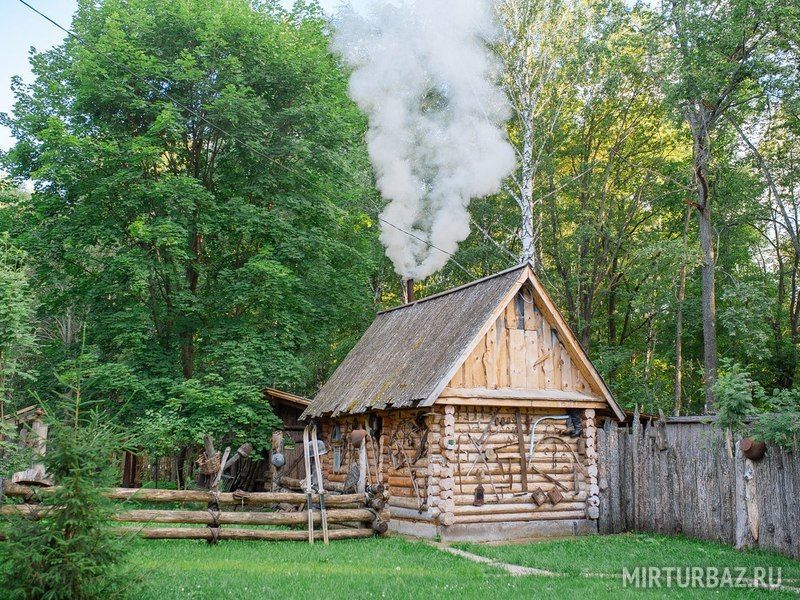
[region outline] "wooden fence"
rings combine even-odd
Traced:
[[[754,547],[800,557],[800,450],[788,452],[769,444],[763,458],[757,461],[746,460],[739,447],[738,440],[706,419],[694,417],[663,419],[641,424],[637,414],[631,427],[619,426],[609,420],[598,433],[600,504],[599,531],[603,533],[642,531],[676,534],[731,544],[739,548]]]
[[[149,503],[206,503],[210,506],[205,510],[171,510],[131,509],[121,510],[112,515],[112,521],[143,524],[138,526],[116,526],[113,531],[123,534],[130,534],[152,539],[205,539],[214,543],[219,539],[242,540],[309,540],[306,494],[286,492],[242,492],[220,493],[203,490],[178,490],[111,488],[103,491],[105,496],[116,501],[130,501]],[[325,494],[330,539],[363,538],[386,532],[388,513],[383,507],[382,489],[375,493],[357,494]],[[16,515],[36,519],[41,518],[53,507],[36,503],[36,499],[52,493],[54,488],[33,488],[3,481],[1,496],[23,498],[23,504],[5,504],[0,507],[0,516]],[[315,494],[311,500],[315,539],[321,539],[321,511],[316,507],[320,498]],[[260,512],[232,510],[222,511],[223,507],[237,508],[275,506],[281,509]],[[262,526],[267,525],[287,525],[301,529],[247,529],[228,525]],[[153,527],[152,524],[182,524],[205,525],[205,527]]]

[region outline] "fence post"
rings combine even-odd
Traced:
[[[608,437],[606,424],[602,427],[596,429],[596,443],[598,474],[598,484],[600,500],[598,523],[598,533],[607,533],[609,517],[609,511],[610,505],[608,495],[608,485],[607,476],[608,464],[607,439]]]
[[[747,466],[741,449],[736,442],[735,447],[734,483],[735,487],[734,492],[735,496],[735,548],[742,549],[752,546],[753,540],[750,530],[748,514],[748,503],[747,482],[745,478],[752,477],[752,465],[749,469],[750,473],[746,473]]]
[[[631,469],[632,473],[632,529],[635,531],[639,530],[638,510],[639,496],[639,469],[640,471],[639,458],[640,418],[639,410],[637,405],[634,410],[632,428],[630,437],[632,445],[632,465]]]

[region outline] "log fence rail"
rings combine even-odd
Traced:
[[[103,495],[111,500],[156,503],[208,503],[208,510],[150,509],[136,509],[119,510],[110,516],[111,521],[125,523],[139,523],[143,526],[117,526],[112,529],[121,534],[130,534],[149,539],[204,539],[214,543],[219,539],[242,540],[308,540],[306,502],[307,494],[288,492],[244,492],[220,493],[207,490],[178,490],[111,488],[103,490]],[[327,522],[332,525],[329,538],[334,540],[369,537],[387,532],[388,511],[383,508],[383,490],[369,490],[361,494],[326,494]],[[23,498],[22,503],[0,505],[0,517],[19,516],[34,519],[43,518],[54,506],[36,501],[54,493],[54,488],[36,488],[3,481],[0,497]],[[313,523],[318,526],[323,518],[318,505],[320,497],[315,493],[311,499]],[[293,529],[247,529],[232,526],[289,526]],[[260,512],[236,510],[246,507],[277,507],[280,509]],[[150,524],[206,525],[204,527],[149,527]],[[315,531],[313,540],[320,539],[321,531]],[[235,510],[221,511],[221,506],[232,507]]]

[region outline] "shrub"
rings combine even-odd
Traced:
[[[760,441],[770,441],[787,450],[794,448],[800,438],[800,389],[774,389],[770,395],[763,388],[741,365],[724,359],[719,377],[714,386],[714,392],[718,409],[717,422],[720,427],[743,434],[746,428],[745,421],[747,417],[757,416],[748,433]]]
[[[741,432],[744,428],[744,422],[747,417],[753,415],[755,411],[753,400],[755,395],[764,393],[759,383],[752,380],[750,374],[740,365],[727,359],[723,359],[719,375],[713,387],[717,410],[717,422],[721,428],[729,428],[735,432]]]
[[[771,396],[767,397],[767,407],[766,412],[762,413],[754,425],[752,431],[754,437],[762,441],[770,441],[787,450],[796,447],[797,443],[800,438],[800,391],[796,390],[776,389]]]
[[[38,520],[19,517],[3,522],[3,533],[7,539],[0,546],[0,573],[5,597],[29,600],[89,600],[124,596],[126,584],[119,562],[124,553],[122,543],[108,528],[108,519],[113,509],[111,502],[102,496],[99,488],[113,483],[117,473],[117,466],[113,456],[121,449],[121,436],[105,416],[97,412],[81,415],[79,404],[75,404],[66,421],[48,413],[49,429],[47,452],[43,460],[48,474],[56,486],[54,493],[42,494]]]
[[[16,424],[12,421],[0,420],[0,477],[9,477],[15,472],[23,469],[31,463],[31,454],[30,449],[21,444],[19,432]]]

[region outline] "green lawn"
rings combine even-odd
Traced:
[[[669,597],[798,597],[794,594],[761,590],[637,590],[623,588],[619,578],[597,578],[575,575],[581,571],[619,573],[622,565],[651,564],[708,564],[731,565],[782,565],[785,571],[799,572],[799,562],[767,554],[742,554],[714,545],[673,538],[625,535],[602,538],[581,538],[512,546],[468,545],[469,550],[509,562],[574,573],[566,577],[512,576],[495,567],[474,563],[446,553],[421,542],[412,542],[397,537],[332,542],[329,547],[296,542],[221,542],[216,546],[194,541],[133,540],[132,566],[140,578],[133,595],[136,600],[206,599],[219,598],[317,598],[321,599],[388,598],[479,598],[483,600],[511,597],[564,598]]]
[[[678,537],[671,537],[648,534],[624,534],[611,536],[588,536],[519,545],[488,546],[484,544],[453,544],[458,548],[503,562],[577,575],[591,573],[620,574],[624,566],[630,569],[638,566],[679,567],[706,566],[735,568],[744,567],[751,570],[755,567],[781,567],[783,579],[797,579],[790,585],[800,587],[800,562],[778,554],[756,551],[739,552],[730,546]]]

